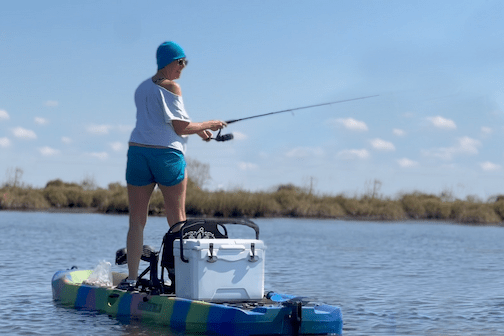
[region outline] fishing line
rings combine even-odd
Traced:
[[[228,125],[236,122],[265,116],[282,113],[295,111],[298,110],[311,108],[341,103],[352,101],[365,99],[380,96],[378,95],[367,96],[361,97],[342,100],[325,103],[318,104],[300,107],[283,110],[272,112],[251,116],[238,119],[234,119],[226,121]],[[234,137],[232,133],[221,135],[221,131],[220,129],[216,137],[211,139],[221,142],[225,141],[232,140]]]

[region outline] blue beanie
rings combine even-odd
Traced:
[[[184,52],[182,48],[176,42],[168,41],[170,42],[165,42],[160,45],[157,50],[156,54],[158,69],[159,70],[163,68],[175,60],[180,59],[186,57]]]

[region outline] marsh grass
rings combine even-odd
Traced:
[[[10,210],[36,210],[47,209],[51,207],[51,205],[48,200],[44,197],[43,191],[36,189],[29,188],[11,187],[5,187],[0,190],[0,209],[3,210],[9,209]]]
[[[504,222],[504,197],[500,196],[493,201],[482,202],[472,198],[465,200],[451,199],[441,196],[416,192],[401,195],[396,199],[392,199],[370,195],[349,197],[342,195],[318,195],[293,185],[282,185],[270,192],[250,192],[241,190],[225,191],[210,191],[202,189],[189,178],[186,203],[186,211],[189,216],[230,217],[292,217],[385,220],[390,221],[414,219],[419,220],[441,220],[471,224],[495,224]],[[0,210],[86,209],[90,211],[105,213],[128,213],[128,199],[126,187],[118,183],[109,184],[107,189],[92,187],[86,184],[67,183],[60,180],[53,180],[42,189],[20,186],[3,186],[0,190]],[[157,188],[152,195],[148,214],[155,215],[164,215],[164,204],[161,192]]]
[[[500,216],[501,220],[504,220],[504,198],[501,199],[497,201],[493,204],[493,208],[496,213],[496,214]]]
[[[463,223],[478,224],[488,224],[500,222],[504,219],[495,211],[495,207],[491,204],[481,203],[472,203],[456,200],[452,206],[451,219],[457,222]]]
[[[409,218],[418,219],[441,219],[446,220],[450,218],[452,209],[452,203],[448,202],[443,202],[440,197],[434,195],[415,192],[416,193],[404,195],[399,199],[403,208]]]

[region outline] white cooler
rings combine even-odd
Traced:
[[[265,247],[263,241],[252,239],[183,239],[184,248],[183,254],[189,263],[183,262],[180,257],[180,240],[175,240],[174,244],[176,296],[189,299],[215,301],[224,300],[237,300],[260,299],[264,296],[264,269]]]

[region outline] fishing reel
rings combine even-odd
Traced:
[[[212,138],[216,141],[221,142],[232,140],[234,137],[232,133],[221,135],[221,130],[219,130],[219,131],[215,138]]]

